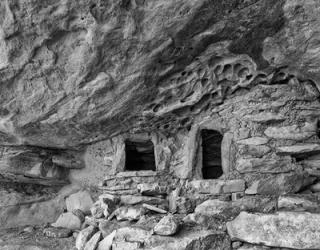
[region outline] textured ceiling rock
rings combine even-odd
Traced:
[[[98,0],[46,0],[38,1],[20,0],[8,0],[0,2],[0,144],[13,145],[27,144],[50,147],[73,147],[99,140],[129,130],[135,131],[156,129],[173,131],[165,122],[171,120],[174,127],[186,127],[192,124],[192,118],[205,108],[208,97],[213,100],[210,105],[219,104],[242,88],[247,88],[260,82],[267,82],[275,78],[280,69],[286,69],[278,76],[284,78],[291,74],[311,79],[316,82],[320,79],[319,60],[320,3],[315,0],[306,1],[300,0],[214,0],[210,1],[196,0],[163,1],[123,0],[102,1]],[[174,121],[170,115],[174,114]]]

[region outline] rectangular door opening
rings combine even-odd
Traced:
[[[202,145],[202,173],[203,179],[216,179],[222,176],[223,174],[222,164],[221,157],[221,145],[223,137],[223,136],[220,132],[213,130],[207,130],[205,129],[201,131]]]

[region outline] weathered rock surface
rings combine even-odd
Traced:
[[[300,145],[287,146],[279,147],[278,150],[278,154],[283,155],[300,155],[307,154],[305,155],[311,154],[320,153],[320,145],[318,144],[302,144]]]
[[[54,199],[47,201],[31,202],[19,204],[11,206],[6,206],[0,207],[0,228],[10,228],[19,226],[32,225],[40,225],[44,223],[51,223],[55,221],[63,211],[64,205],[62,201],[58,199]]]
[[[292,172],[294,173],[286,173],[265,177],[253,182],[245,191],[246,194],[259,194],[274,195],[278,195],[290,193],[295,193],[299,191],[303,187],[312,183],[314,179],[308,176],[308,174],[299,172],[298,173]]]
[[[101,240],[102,236],[101,232],[98,232],[94,234],[91,238],[86,244],[84,250],[96,250],[97,247],[100,240]]]
[[[244,180],[228,180],[227,181],[221,180],[195,180],[190,182],[190,187],[200,193],[221,194],[227,193],[238,192],[244,191],[245,187],[245,183]]]
[[[115,237],[116,231],[114,231],[111,233],[102,240],[100,241],[98,246],[97,249],[98,250],[111,250],[112,246],[113,238]]]
[[[141,207],[131,207],[121,206],[123,207],[119,207],[116,211],[115,209],[115,214],[117,218],[117,220],[121,221],[124,220],[135,221],[139,219],[145,212],[143,208]]]
[[[172,215],[170,214],[162,218],[154,228],[154,232],[159,235],[168,236],[173,235],[178,231],[180,224],[179,220],[175,217]]]
[[[97,230],[98,229],[93,226],[90,226],[86,228],[82,230],[81,230],[76,239],[76,248],[79,250],[84,250],[85,247],[87,242],[89,241],[92,236],[96,233]]]
[[[319,134],[320,86],[319,59],[320,5],[319,1],[287,0],[206,1],[196,0],[163,1],[120,0],[61,0],[53,1],[8,0],[0,2],[0,184],[9,191],[0,193],[0,228],[51,223],[61,216],[54,225],[80,229],[85,214],[88,215],[77,238],[77,248],[96,248],[102,234],[96,233],[98,224],[104,236],[116,229],[114,237],[106,242],[107,248],[120,249],[132,249],[144,246],[151,249],[230,249],[230,241],[224,232],[205,231],[196,227],[225,230],[225,221],[244,211],[271,213],[277,209],[284,210],[318,212],[318,199],[307,195],[320,190],[316,185],[309,186],[320,181],[319,158],[309,158],[320,154]],[[153,212],[167,213],[167,197],[171,212],[195,217],[196,224],[192,230],[186,229],[175,233],[173,238],[149,234],[161,215]],[[274,227],[271,234],[276,234],[278,229],[284,227],[293,247],[305,242],[295,239],[300,224],[294,228],[281,217],[287,226],[278,225],[280,214],[266,215]],[[78,183],[92,192],[92,197],[85,190],[66,197],[67,213],[62,213],[65,205],[55,199],[60,187],[69,183]],[[316,218],[301,231],[310,238],[314,232]],[[265,238],[260,242],[290,245],[289,241]],[[102,192],[111,196],[92,201]],[[146,140],[149,146],[131,146]],[[288,220],[294,220],[287,211]],[[306,213],[298,216],[312,216]]]
[[[234,220],[227,223],[228,232],[231,238],[254,244],[262,244],[267,246],[300,249],[316,249],[320,248],[319,230],[320,226],[320,215],[318,214],[291,212],[279,212],[276,214],[251,214],[243,212]]]
[[[156,2],[149,3],[141,2],[112,2],[105,3],[69,0],[66,5],[59,1],[43,5],[38,3],[23,1],[16,5],[9,2],[0,5],[3,15],[0,44],[1,58],[1,72],[2,142],[13,144],[27,143],[40,145],[61,146],[74,145],[93,141],[124,130],[129,126],[135,124],[140,127],[144,122],[143,111],[148,105],[157,106],[151,102],[159,93],[158,85],[169,86],[167,79],[177,72],[182,72],[185,67],[193,64],[195,57],[210,58],[208,47],[217,48],[225,43],[226,51],[237,54],[246,54],[255,61],[259,69],[268,69],[282,65],[287,65],[317,79],[319,75],[316,70],[318,68],[316,35],[318,31],[318,4],[315,0],[311,2],[289,1],[262,1],[211,3],[196,1],[165,2],[160,5]],[[191,96],[183,105],[187,105],[198,100],[197,96]],[[180,106],[176,103],[167,110]],[[159,115],[166,109],[159,109]],[[179,98],[184,99],[186,93]]]
[[[302,195],[296,194],[298,195],[294,195],[280,196],[278,199],[278,205],[277,205],[279,210],[292,211],[304,211],[315,212],[319,213],[320,211],[319,204],[320,206],[320,198],[318,195],[310,194],[306,195],[300,194]]]
[[[67,211],[71,212],[78,209],[84,212],[85,213],[90,213],[90,208],[92,207],[93,203],[93,201],[89,192],[87,191],[82,191],[78,192],[69,196],[66,200]]]
[[[60,228],[58,227],[66,228],[74,230],[80,229],[82,224],[81,221],[78,216],[77,216],[71,212],[68,212],[61,214],[55,223],[52,223],[52,226],[55,227]]]
[[[55,228],[51,227],[43,230],[44,235],[48,236],[46,237],[59,238],[66,238],[71,236],[72,234],[72,230],[65,228]]]

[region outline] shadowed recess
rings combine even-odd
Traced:
[[[212,130],[203,130],[201,131],[202,143],[202,154],[203,164],[202,171],[203,179],[215,179],[220,177],[223,173],[221,161],[221,144],[223,137],[218,131]]]
[[[125,166],[125,170],[127,171],[131,171],[150,170],[154,171],[156,170],[155,161],[154,150],[154,146],[152,142],[150,140],[141,142],[131,141],[127,140],[125,143],[126,161]]]

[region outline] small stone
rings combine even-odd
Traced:
[[[103,220],[99,222],[99,229],[102,233],[103,237],[105,237],[114,231],[123,226],[123,223],[127,222],[129,226],[130,222],[128,221],[121,222],[115,221],[113,221]],[[125,226],[127,226],[126,224]]]
[[[78,231],[74,231],[72,235],[74,239],[75,238],[76,239],[78,237],[79,233]]]
[[[174,216],[170,214],[162,218],[154,228],[154,232],[159,235],[165,236],[169,236],[173,235],[178,231],[180,223],[177,218],[174,217]]]
[[[258,193],[259,183],[259,181],[257,181],[253,182],[245,191],[245,194],[249,195],[253,195]]]
[[[80,231],[77,237],[76,242],[76,248],[79,250],[84,250],[84,248],[89,239],[96,233],[97,229],[96,227],[90,226]]]
[[[167,192],[167,188],[166,186],[162,186],[157,183],[141,183],[137,185],[137,188],[140,194],[141,193],[143,195],[152,195],[150,196],[166,194]]]
[[[101,232],[98,232],[94,234],[91,238],[86,244],[84,250],[96,250],[97,247],[100,240],[101,240],[102,236]]]
[[[157,207],[147,204],[143,204],[142,206],[147,209],[158,213],[165,214],[167,213],[167,211]]]
[[[133,221],[139,220],[139,219],[144,213],[145,212],[143,208],[139,207],[129,207],[123,206],[115,210],[115,215],[118,221],[126,220]]]
[[[231,203],[230,202],[222,201],[218,199],[213,199],[211,200],[207,200],[202,203],[195,208],[195,213],[198,214],[209,216],[217,215],[223,212],[226,208],[231,207]]]
[[[66,213],[61,214],[55,223],[52,224],[53,228],[54,227],[60,228],[58,227],[67,228],[72,230],[76,230],[81,228],[81,221],[77,216],[70,212],[66,212]]]
[[[318,182],[316,183],[311,186],[310,185],[310,190],[313,192],[320,192],[320,182]]]
[[[116,234],[116,231],[114,231],[107,236],[101,241],[100,242],[98,246],[97,250],[111,250],[112,248],[112,246],[113,240]]]
[[[104,203],[108,203],[106,202],[111,201],[116,204],[119,203],[120,200],[118,196],[113,195],[109,194],[103,194],[99,196],[99,200]]]
[[[104,210],[101,206],[101,205],[100,201],[96,201],[98,202],[95,202],[91,208],[90,207],[91,214],[94,218],[98,219],[104,217]]]
[[[44,235],[48,237],[55,238],[66,238],[71,236],[72,234],[72,230],[70,229],[64,228],[60,228],[48,227],[50,228],[45,228],[43,231]]]
[[[85,220],[85,216],[83,212],[79,209],[75,209],[77,210],[73,210],[72,213],[78,217],[80,220],[82,224]]]
[[[29,226],[27,228],[26,226],[23,230],[24,232],[31,233],[35,231],[33,230],[35,230],[33,226]]]
[[[233,249],[237,249],[237,248],[241,247],[242,243],[243,242],[237,241],[233,242],[232,243],[232,247]]]
[[[90,209],[93,205],[93,201],[89,192],[87,191],[80,191],[74,194],[73,194],[66,198],[66,201],[67,211],[71,212],[77,209],[79,209],[85,213],[85,214],[89,214],[90,213]]]
[[[231,199],[232,201],[236,201],[240,199],[244,196],[244,193],[242,192],[238,192],[240,193],[232,193]]]

